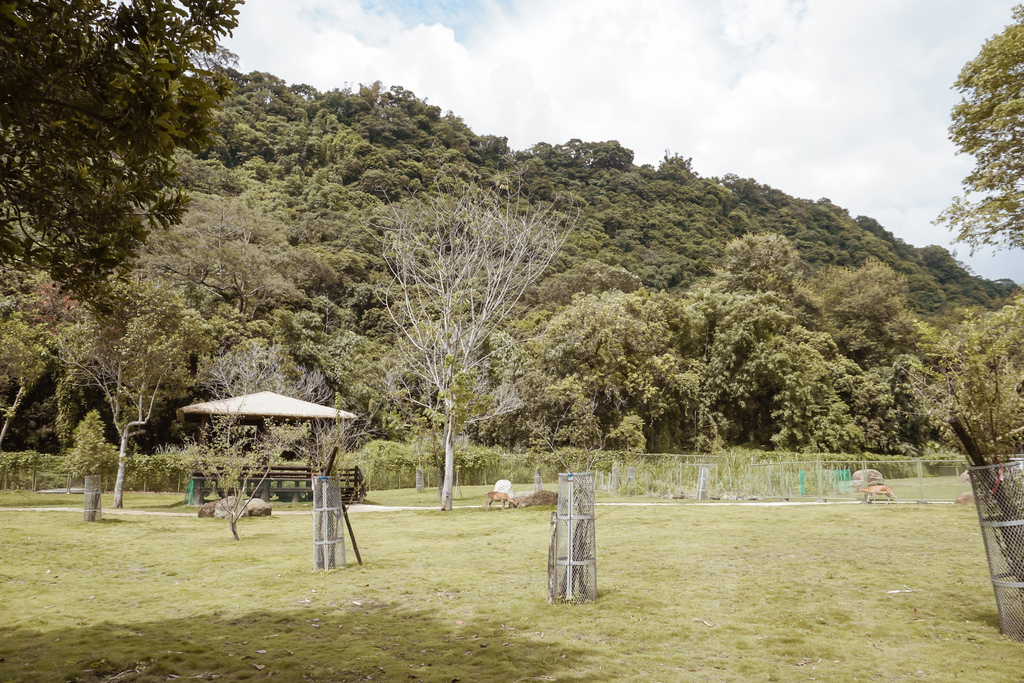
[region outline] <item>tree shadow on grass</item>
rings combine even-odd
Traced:
[[[586,669],[586,653],[570,641],[533,640],[537,635],[506,628],[499,621],[468,617],[454,621],[435,609],[415,610],[396,608],[369,600],[340,605],[314,605],[274,611],[258,611],[238,615],[198,614],[189,617],[142,623],[99,623],[49,631],[21,628],[0,628],[0,680],[5,681],[147,681],[163,681],[189,677],[212,680],[250,680],[268,678],[292,681],[436,681],[597,680],[591,670],[584,676],[578,669]]]

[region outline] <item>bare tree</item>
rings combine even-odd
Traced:
[[[192,461],[193,467],[209,479],[224,487],[230,528],[235,541],[239,540],[237,520],[246,514],[246,510],[273,466],[279,461],[283,452],[297,448],[309,435],[309,424],[269,423],[265,431],[243,423],[231,416],[215,418],[202,442],[192,441],[186,445],[186,456]]]
[[[317,368],[309,369],[293,362],[279,346],[269,344],[263,340],[250,340],[220,355],[205,360],[200,370],[199,384],[216,399],[228,398],[263,391],[270,391],[295,398],[317,403],[324,403],[332,399],[333,394],[322,371]]]
[[[526,289],[543,276],[559,252],[575,218],[550,206],[542,208],[530,204],[517,185],[508,183],[488,188],[471,185],[461,185],[428,199],[389,206],[384,218],[376,227],[382,232],[383,256],[393,279],[379,294],[400,333],[399,349],[405,371],[416,387],[405,394],[442,427],[445,461],[441,498],[442,509],[451,509],[454,468],[454,440],[465,423],[486,418],[518,406],[513,392],[492,392],[491,359],[496,350],[517,342],[514,336],[496,334],[504,321],[515,311]]]

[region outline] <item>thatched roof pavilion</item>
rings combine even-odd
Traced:
[[[213,416],[230,416],[238,418],[244,424],[263,425],[267,419],[286,421],[315,420],[354,419],[354,414],[326,406],[289,397],[272,392],[261,392],[242,396],[191,405],[176,410],[178,422],[193,421],[200,421],[205,427]]]

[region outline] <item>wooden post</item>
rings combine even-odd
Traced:
[[[556,535],[557,511],[552,511],[551,515],[547,572],[548,574],[548,604],[554,604],[556,601],[557,583],[556,570]]]
[[[344,498],[344,494],[342,494],[341,501],[343,516],[352,543],[353,549],[357,559],[358,564],[362,566],[361,558],[353,531],[350,523]]]

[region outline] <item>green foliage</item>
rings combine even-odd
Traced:
[[[897,356],[910,352],[915,348],[916,332],[915,322],[906,302],[907,283],[905,278],[880,261],[872,260],[855,269],[834,267],[818,272],[814,285],[819,295],[818,307],[821,328],[829,333],[841,352],[865,368],[891,364]]]
[[[63,464],[63,469],[73,476],[101,475],[106,479],[118,468],[118,447],[105,440],[104,433],[104,425],[97,410],[88,413],[77,426],[74,433],[74,444],[66,453]]]
[[[1024,383],[1024,296],[1018,296],[1014,302],[995,312],[969,311],[960,325],[926,339],[927,365],[918,369],[918,378],[935,411],[945,421],[957,419],[984,459],[1016,453],[1024,444],[1024,396],[1020,391]],[[970,444],[962,443],[969,453]]]
[[[977,57],[964,66],[954,86],[962,95],[962,101],[953,108],[950,136],[960,151],[975,157],[975,167],[963,181],[964,195],[955,199],[939,220],[958,232],[957,239],[971,245],[972,249],[985,245],[1024,247],[1024,226],[1020,220],[1024,199],[1024,146],[1018,134],[1024,115],[1024,75],[1020,67],[1024,60],[1024,4],[1013,8],[1013,22],[1000,33],[987,40]]]
[[[409,444],[391,441],[379,440],[372,440],[363,445],[360,451],[360,457],[372,464],[372,468],[392,473],[414,468],[419,465],[419,460],[416,456],[413,447]]]
[[[184,194],[170,186],[175,174],[174,151],[182,147],[197,152],[210,145],[213,110],[231,87],[222,73],[198,68],[193,62],[194,54],[213,51],[217,41],[237,26],[236,0],[137,0],[126,3],[110,3],[99,0],[12,0],[0,8],[0,134],[7,162],[0,166],[0,264],[39,267],[83,296],[94,296],[108,276],[135,256],[149,229],[178,221],[184,209]]]

